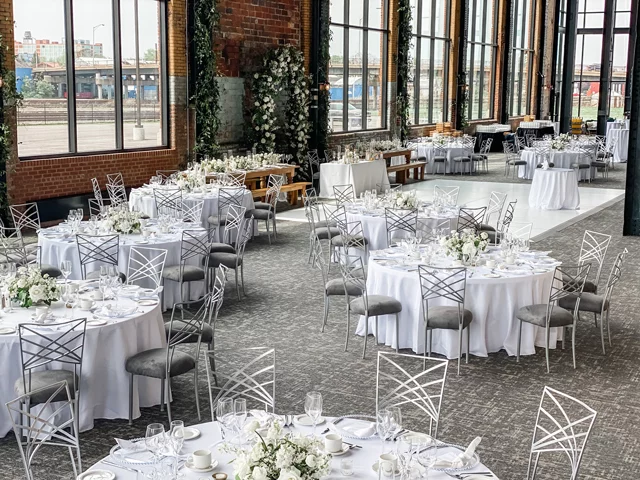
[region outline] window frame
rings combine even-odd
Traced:
[[[123,130],[124,129],[122,87],[122,81],[114,81],[115,119],[115,148],[106,150],[87,151],[77,152],[78,142],[76,96],[75,35],[74,31],[73,4],[74,0],[62,0],[64,9],[64,41],[65,47],[67,94],[67,110],[68,152],[60,153],[22,156],[18,156],[19,161],[41,160],[63,158],[84,157],[98,155],[164,150],[170,149],[169,99],[168,90],[169,83],[168,68],[168,39],[167,35],[168,23],[167,0],[156,0],[161,6],[159,10],[159,19],[160,41],[158,46],[160,62],[160,84],[163,88],[161,100],[161,117],[162,139],[163,145],[153,147],[125,148]],[[122,79],[121,28],[121,21],[120,0],[111,0],[112,14],[113,50],[114,78]]]
[[[350,24],[350,0],[343,0],[343,22],[341,23],[330,20],[329,27],[337,27],[343,30],[343,68],[342,129],[338,131],[333,131],[332,134],[347,134],[366,131],[379,131],[387,129],[388,105],[387,100],[388,96],[387,87],[388,72],[389,24],[389,0],[383,0],[383,28],[377,28],[369,27],[369,8],[371,0],[363,0],[363,13],[362,26]],[[348,94],[349,88],[349,36],[352,31],[361,32],[363,53],[362,71],[361,129],[349,129],[349,98]],[[382,51],[381,105],[380,118],[381,126],[377,128],[368,128],[368,120],[367,110],[369,98],[368,85],[369,76],[368,53],[368,45],[369,31],[376,32],[381,35]]]
[[[470,0],[470,4],[468,10],[468,20],[470,20],[467,38],[467,57],[469,61],[469,69],[466,82],[468,90],[467,121],[476,121],[491,120],[495,118],[495,95],[496,65],[498,46],[498,31],[499,0]],[[489,94],[489,115],[484,117],[482,109],[484,97],[484,73],[481,77],[479,85],[478,108],[478,118],[471,118],[474,89],[473,85],[474,73],[475,47],[480,46],[481,68],[484,70],[486,55],[488,50],[491,57],[491,63],[490,67],[491,75]],[[479,2],[482,2],[483,12],[486,12],[486,6],[489,2],[493,2],[493,22],[492,26],[494,33],[491,43],[484,41],[487,37],[487,21],[482,21],[481,41],[477,41],[472,38],[475,32],[476,18],[476,14]],[[482,20],[487,19],[485,15]]]
[[[535,17],[537,4],[537,0],[512,0],[512,18],[517,21],[517,13],[520,6],[523,6],[523,12],[520,37],[518,39],[516,22],[512,25],[511,40],[511,51],[509,83],[509,117],[515,117],[526,115],[526,109],[530,107],[532,94],[533,74],[533,62],[535,51],[535,44],[534,40],[535,30]],[[528,72],[529,72],[526,84],[526,95],[523,95],[523,89],[524,69],[525,65],[524,58],[527,54]],[[525,46],[527,29],[529,33],[529,44]],[[518,52],[520,53],[516,70],[516,57]],[[516,81],[516,71],[519,89],[515,89]],[[517,98],[517,110],[513,107]],[[527,98],[523,105],[523,97]],[[516,45],[518,41],[520,45]]]

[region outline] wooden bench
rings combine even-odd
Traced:
[[[287,193],[289,198],[290,205],[297,206],[299,199],[306,190],[307,188],[311,186],[311,182],[296,182],[282,185],[281,189],[281,193]],[[259,198],[263,200],[266,196],[267,188],[262,188],[260,189],[252,190],[252,194],[254,198]]]
[[[424,180],[424,176],[425,168],[428,162],[420,161],[401,164],[387,167],[387,173],[395,173],[395,183],[405,184],[408,173],[411,170],[413,170],[413,176],[415,180]]]

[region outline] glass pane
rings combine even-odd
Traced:
[[[530,86],[530,59],[529,52],[522,52],[522,77],[520,97],[519,115],[524,115],[529,114],[529,106],[527,103],[527,98]]]
[[[384,19],[384,0],[369,0],[368,25],[370,28],[383,29],[385,28]]]
[[[579,13],[577,19],[577,28],[582,28],[584,27],[585,17],[584,19],[585,15],[584,13]]]
[[[343,116],[344,80],[343,76],[344,42],[344,27],[330,26],[332,34],[330,45],[330,61],[329,72],[330,94],[329,128],[336,132],[341,132],[345,130],[343,127]]]
[[[443,37],[448,37],[449,28],[448,17],[447,19],[450,6],[450,2],[446,1],[436,1],[435,25],[434,36]]]
[[[412,31],[413,34],[417,34],[418,16],[418,2],[421,0],[410,0],[411,17]]]
[[[615,27],[620,28],[627,28],[630,26],[630,22],[631,14],[630,12],[617,12],[615,18]]]
[[[589,12],[604,12],[605,8],[605,0],[586,0],[586,11]]]
[[[510,74],[512,83],[510,90],[510,115],[515,116],[520,114],[518,107],[520,92],[520,78],[521,70],[520,66],[521,56],[521,51],[515,50],[513,53],[512,65]]]
[[[629,34],[617,34],[614,38],[614,43],[611,76],[612,81],[609,101],[609,116],[616,118],[622,118],[624,111],[624,102],[626,82]]]
[[[594,13],[590,14],[585,14],[585,28],[604,28],[604,14],[600,13]]]
[[[359,130],[363,128],[362,115],[363,87],[363,83],[362,79],[363,75],[362,69],[363,63],[363,30],[351,28],[349,32],[349,57],[348,86],[348,103],[347,107],[348,115],[348,130]]]
[[[382,33],[371,31],[368,33],[367,72],[367,117],[366,128],[373,129],[382,127],[382,83],[384,79],[383,74],[383,68]]]
[[[474,41],[478,42],[482,42],[482,31],[485,20],[484,14],[485,0],[477,0],[476,5],[476,9],[474,13],[475,21],[475,26],[472,33],[472,37]],[[486,28],[489,28],[488,24]]]
[[[349,0],[349,24],[355,26],[364,26],[364,0]]]
[[[419,124],[426,124],[430,123],[429,116],[430,78],[431,39],[421,39],[420,66],[420,81],[419,104]]]
[[[631,0],[617,0],[616,7],[616,11],[620,12],[623,11],[631,11]]]
[[[110,1],[78,0],[73,2],[74,8],[75,73],[76,93],[77,152],[113,150],[115,146],[115,103],[113,55],[112,6]]]
[[[492,118],[493,94],[493,85],[491,80],[492,66],[493,48],[489,47],[485,47],[485,54],[483,70],[483,89],[482,110],[481,114],[483,118]]]
[[[124,148],[142,148],[162,145],[162,104],[161,100],[165,87],[161,84],[160,65],[161,51],[159,8],[163,5],[155,0],[138,0],[139,29],[138,58],[136,60],[136,44],[134,18],[134,0],[121,0],[122,60]]]
[[[338,23],[344,23],[344,0],[331,0],[330,7],[330,18],[331,22]]]
[[[581,116],[580,107],[580,82],[573,82],[573,98],[572,113],[572,117],[576,118]]]
[[[407,84],[408,95],[409,101],[409,121],[412,125],[416,123],[415,116],[415,108],[414,101],[415,79],[417,74],[416,67],[417,69],[416,58],[416,38],[414,38],[411,46],[409,50],[409,78]]]
[[[432,0],[422,0],[422,22],[421,29],[422,35],[431,35],[432,9],[433,5],[432,4]],[[435,0],[438,1],[443,1],[441,0]]]
[[[444,41],[436,40],[434,43],[434,56],[433,101],[433,114],[432,121],[435,122],[445,121],[443,114],[447,109],[445,94],[445,83],[447,80],[445,73],[447,71],[448,51],[448,44]]]
[[[527,8],[526,11],[525,23],[524,30],[525,28],[524,36],[525,34],[524,43],[524,47],[529,49],[533,49],[533,42],[532,35],[535,22],[534,14],[533,9],[532,0],[525,0]]]
[[[496,0],[482,0],[486,3],[485,6],[484,16],[486,23],[487,22],[484,39],[485,43],[495,43],[497,38],[497,33],[496,29],[495,18]]]
[[[15,65],[18,90],[24,95],[24,100],[17,112],[17,121],[18,153],[19,157],[69,153],[67,100],[66,51],[64,43],[64,0],[52,0],[41,3],[36,10],[28,2],[20,1],[13,2],[15,26]]]
[[[474,47],[473,74],[473,97],[472,101],[474,114],[472,118],[476,119],[481,118],[480,105],[482,75],[482,65],[481,60],[482,46],[477,45]]]

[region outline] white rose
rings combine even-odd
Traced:
[[[488,234],[486,232],[482,232],[480,235],[480,237],[484,240],[488,239]]]
[[[260,105],[260,104],[257,100],[255,103],[256,108],[257,107],[261,106]]]
[[[317,463],[316,457],[313,455],[308,454],[305,460],[306,465],[312,468],[316,467]]]
[[[249,476],[251,472],[249,465],[245,462],[241,462],[236,464],[236,475],[241,478],[245,478]]]
[[[252,474],[253,480],[267,480],[268,478],[266,468],[257,466],[253,468]]]
[[[44,287],[39,285],[33,285],[29,290],[29,296],[30,296],[33,303],[36,303],[42,300],[46,300],[46,293]]]
[[[278,480],[299,480],[301,479],[300,472],[294,467],[290,467],[289,469],[285,469],[281,470],[280,477],[279,475]]]
[[[244,428],[244,432],[248,433],[252,433],[256,431],[260,426],[260,424],[257,420],[253,420],[253,421],[247,423]]]
[[[257,73],[255,73],[254,76],[255,79],[258,79],[259,78],[259,74]]]

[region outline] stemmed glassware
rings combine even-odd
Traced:
[[[4,273],[5,281],[5,293],[7,301],[6,311],[10,313],[14,311],[13,310],[9,290],[12,280],[16,277],[17,271],[16,264],[12,263],[8,263],[6,267],[6,272]]]
[[[311,392],[307,393],[305,401],[305,412],[311,419],[313,423],[313,427],[312,436],[315,437],[316,433],[316,428],[317,422],[322,413],[323,401],[321,393],[316,391]]]
[[[184,421],[176,420],[171,422],[170,426],[169,445],[173,454],[175,458],[174,465],[174,470],[173,477],[176,478],[184,476],[178,474],[178,463],[179,455],[183,445],[184,441]]]
[[[243,431],[247,416],[246,399],[234,399],[234,405],[235,427],[237,431],[238,435],[238,445],[242,444],[242,437]]]
[[[402,480],[409,480],[411,476],[411,463],[412,463],[414,454],[417,453],[416,448],[416,441],[414,434],[410,433],[401,436],[397,442],[397,452],[398,466]]]
[[[392,436],[397,435],[402,429],[402,419],[400,409],[399,407],[388,407],[377,412],[376,421],[376,426],[378,435],[381,440],[381,453],[384,453],[386,440]]]
[[[145,437],[145,445],[148,451],[153,455],[154,461],[156,463],[158,462],[160,453],[161,453],[166,443],[166,439],[164,425],[160,423],[153,423],[147,426]]]
[[[61,262],[60,267],[61,272],[64,278],[65,284],[68,283],[68,278],[72,272],[72,265],[71,261],[65,260]]]
[[[219,401],[216,408],[216,419],[220,424],[221,436],[224,440],[228,431],[232,429],[235,421],[234,406],[234,402],[232,398],[224,398]]]
[[[425,478],[429,478],[429,469],[435,465],[437,458],[437,451],[438,445],[436,440],[428,435],[424,434],[419,436],[419,440],[416,444],[416,457],[418,464],[425,468],[426,472]]]

